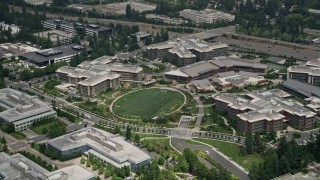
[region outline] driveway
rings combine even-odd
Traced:
[[[212,148],[208,146],[202,145],[194,145],[186,143],[184,139],[182,139],[172,138],[172,145],[177,149],[182,152],[185,148],[189,148],[193,150],[197,150],[208,151],[209,153],[209,157],[216,161],[218,163],[232,173],[238,177],[242,180],[249,180],[249,177],[247,172],[243,171],[239,165],[237,165],[233,162],[232,162],[224,156],[222,155]]]

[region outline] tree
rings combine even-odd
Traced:
[[[246,137],[245,144],[246,150],[248,154],[252,154],[253,152],[253,141],[252,132],[250,131],[246,133]]]
[[[131,140],[131,135],[132,137],[131,131],[131,127],[127,126],[126,129],[126,140]]]
[[[85,164],[86,162],[84,158],[81,158],[80,162],[81,164]]]
[[[136,143],[140,143],[140,136],[137,134],[135,134],[134,141]]]
[[[161,156],[157,159],[157,163],[160,165],[164,165],[165,161],[165,159]]]
[[[263,143],[259,133],[256,133],[254,136],[254,140],[253,147],[255,152],[258,153],[262,153],[266,148],[264,143]]]
[[[283,155],[280,159],[279,164],[279,173],[281,174],[285,174],[291,171],[289,162],[288,161],[286,157],[284,156]]]
[[[111,174],[109,170],[107,168],[104,173],[104,177],[107,178],[111,176]]]
[[[187,162],[184,156],[179,156],[177,164],[176,163],[175,168],[179,171],[184,172],[188,172],[189,168],[189,164]]]
[[[105,167],[101,166],[98,171],[99,176],[101,174],[103,174],[104,170],[104,168]]]
[[[2,137],[1,139],[1,143],[4,144],[8,143],[7,142],[5,138],[6,137]]]

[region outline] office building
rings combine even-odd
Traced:
[[[176,70],[170,71],[165,73],[166,78],[173,80],[183,81],[187,81],[207,78],[215,75],[222,72],[232,72],[232,71],[240,73],[245,74],[245,72],[252,72],[245,75],[254,76],[250,73],[254,73],[257,75],[262,75],[266,73],[268,67],[264,64],[252,62],[253,61],[248,60],[232,58],[222,58],[224,59],[219,59],[207,61],[203,61],[188,65],[180,68]]]
[[[65,32],[66,31],[56,30],[48,30],[50,31],[45,31],[38,33],[36,33],[32,34],[37,37],[48,39],[49,39],[53,46],[62,45],[64,45],[72,43],[73,38],[74,34]]]
[[[0,112],[0,124],[10,124],[14,125],[16,131],[20,131],[25,130],[32,125],[33,122],[39,121],[45,118],[56,117],[56,112],[50,107],[45,103],[40,100],[34,96],[30,96],[24,93],[9,88],[5,88],[0,90],[0,106],[6,110]]]
[[[246,98],[242,97],[232,94],[223,93],[218,95],[214,97],[215,105],[216,109],[220,111],[225,112],[229,115],[237,118],[237,126],[239,130],[247,132],[248,131],[256,132],[263,131],[276,131],[281,130],[285,123],[297,129],[302,130],[306,130],[314,127],[315,120],[316,113],[315,113],[308,109],[298,102],[292,99],[289,99],[290,95],[282,90],[274,89],[268,91],[255,93],[255,92],[246,94]]]
[[[3,152],[0,155],[0,179],[7,180],[94,180],[95,178],[94,174],[81,167],[77,165],[73,165],[54,171],[50,172],[27,158],[20,154],[15,154],[11,156]]]
[[[76,34],[77,30],[78,29],[84,31],[85,34],[91,36],[96,35],[97,37],[104,34],[112,34],[114,29],[94,24],[86,24],[75,22],[77,23],[72,23],[64,20],[56,19],[51,19],[49,20],[43,21],[42,24],[45,29],[57,30],[61,30],[67,32],[67,33]]]
[[[193,60],[201,61],[206,60],[210,60],[214,57],[223,56],[227,56],[228,45],[220,43],[208,43],[202,40],[197,39],[195,38],[190,37],[186,38],[178,38],[171,41],[165,43],[155,44],[151,45],[147,47],[147,53],[149,58],[153,59],[167,57],[173,62],[181,62],[175,64],[181,66],[196,62]]]
[[[19,33],[20,32],[20,28],[16,25],[14,24],[8,25],[10,24],[5,24],[5,22],[0,22],[0,26],[1,30],[6,31],[10,30],[11,31],[11,35],[15,35]]]
[[[71,156],[75,153],[85,153],[101,160],[106,164],[110,164],[118,168],[129,166],[134,173],[139,166],[144,167],[148,165],[150,161],[150,156],[141,150],[139,148],[124,140],[124,138],[118,135],[114,135],[105,131],[95,128],[91,127],[87,127],[87,128],[50,140],[47,143],[49,149],[59,154],[60,156],[65,157]]]
[[[198,24],[202,23],[206,23],[210,24],[214,23],[218,21],[234,21],[235,17],[236,16],[226,13],[216,10],[211,9],[207,9],[199,11],[190,9],[185,9],[181,11],[180,12],[180,16],[184,18],[188,19]]]
[[[87,70],[75,67],[64,66],[64,67],[59,68],[56,72],[60,81],[76,85],[78,90],[80,94],[88,96],[93,96],[97,94],[102,91],[104,91],[110,89],[115,89],[119,87],[120,85],[120,75],[118,74],[106,71],[98,71],[100,72]]]
[[[320,68],[318,67],[314,67],[314,64],[312,64],[313,66],[312,68],[310,63],[309,66],[290,66],[287,70],[287,79],[292,79],[297,80],[301,82],[307,83],[318,86],[320,85]]]
[[[211,78],[213,83],[218,86],[222,88],[231,87],[242,87],[248,85],[255,85],[257,84],[266,82],[267,80],[266,81],[262,75],[261,77],[259,73],[255,73],[243,71],[237,71],[239,72],[231,71],[227,71],[229,72],[224,72],[218,73],[213,77]]]
[[[80,54],[86,51],[87,54],[91,54],[92,50],[91,48],[75,44],[68,44],[70,45],[66,45],[37,51],[23,54],[19,56],[20,60],[21,60],[29,64],[31,64],[40,67],[44,67],[48,65],[63,61],[68,62],[70,61],[72,57]]]
[[[292,79],[288,79],[282,84],[282,88],[289,93],[304,99],[305,98],[309,98],[313,96],[320,98],[320,87],[316,86],[296,80]]]
[[[150,34],[145,32],[140,31],[131,35],[132,36],[137,39],[138,42],[144,42],[147,38],[151,38],[151,35]]]

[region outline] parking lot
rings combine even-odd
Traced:
[[[310,60],[317,59],[319,58],[320,50],[315,48],[309,49],[305,49],[292,47],[281,45],[268,43],[264,43],[256,41],[252,41],[239,39],[235,39],[227,37],[220,37],[216,40],[229,45],[234,45],[238,46],[242,48],[250,49],[254,49],[257,52],[265,52],[275,56],[280,56],[293,57],[300,60],[306,61]],[[235,47],[230,47],[231,50]]]

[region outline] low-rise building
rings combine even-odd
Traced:
[[[50,31],[45,31],[38,33],[34,33],[33,35],[37,37],[45,38],[49,39],[53,46],[69,44],[72,42],[74,35],[75,34],[64,32],[66,31],[56,30],[48,30]]]
[[[86,35],[87,35],[91,36],[96,35],[97,37],[103,34],[112,34],[114,29],[107,27],[94,24],[86,24],[75,22],[77,23],[71,23],[67,21],[58,19],[50,19],[42,22],[42,26],[46,29],[57,30],[61,30],[67,32],[67,33],[76,34],[77,29],[80,29],[84,31]]]
[[[284,123],[286,123],[294,128],[301,130],[311,129],[314,126],[316,113],[315,113],[308,109],[298,102],[292,99],[287,98],[291,96],[282,90],[274,89],[268,91],[256,93],[250,93],[246,94],[246,98],[231,94],[220,94],[214,97],[215,102],[215,106],[217,110],[225,112],[230,116],[237,117],[237,125],[239,130],[256,132],[261,131],[277,131],[282,129]]]
[[[290,66],[287,70],[287,79],[292,79],[297,80],[301,82],[312,84],[318,86],[320,85],[320,68],[318,67],[313,67],[316,65],[313,63],[309,62],[308,66]]]
[[[235,17],[235,16],[221,11],[210,9],[201,10],[201,11],[189,9],[185,9],[181,11],[180,12],[180,16],[184,18],[188,19],[198,24],[203,23],[208,23],[210,24],[214,23],[218,21],[234,21]]]
[[[188,65],[180,68],[176,70],[170,71],[165,73],[166,78],[174,80],[185,81],[187,81],[207,78],[216,75],[217,73],[226,72],[231,72],[233,71],[244,74],[249,75],[249,73],[244,73],[247,72],[256,73],[257,75],[261,75],[265,74],[268,68],[265,64],[257,63],[247,60],[232,58],[222,58],[224,59],[219,59],[207,61],[203,61]]]
[[[38,51],[40,49],[31,46],[29,45],[18,43],[15,44],[11,43],[2,43],[4,44],[0,44],[0,58],[9,58],[18,56],[22,54]]]
[[[15,129],[19,131],[25,130],[32,125],[33,122],[39,121],[45,118],[56,117],[56,112],[50,107],[45,103],[40,100],[34,96],[30,96],[24,93],[9,88],[5,88],[0,90],[0,106],[7,110],[0,112],[0,124],[10,124],[14,125]]]
[[[75,44],[68,44],[70,45],[66,45],[37,51],[23,54],[19,56],[20,60],[21,60],[29,64],[31,64],[40,67],[44,67],[51,64],[63,61],[68,62],[70,61],[72,57],[80,54],[86,51],[87,54],[91,54],[92,50],[91,48]]]
[[[228,71],[230,72],[222,72],[215,75],[212,79],[213,83],[218,86],[222,88],[229,87],[242,87],[248,85],[254,85],[265,82],[266,81],[263,76],[260,76],[259,73],[255,73],[242,71],[237,72],[233,71]]]
[[[20,28],[14,24],[8,25],[10,24],[5,24],[5,22],[0,22],[0,29],[3,30],[7,31],[10,30],[12,35],[15,35],[19,33],[20,32]]]
[[[16,179],[41,180],[53,180],[51,179],[60,180],[94,180],[95,178],[94,174],[88,171],[82,167],[75,165],[70,166],[54,171],[50,172],[27,158],[20,154],[15,154],[11,156],[3,152],[0,155],[0,178],[6,180]]]
[[[151,36],[150,34],[145,32],[140,31],[131,35],[135,38],[136,38],[138,42],[144,42],[148,37],[152,37]]]
[[[179,25],[180,24],[186,23],[189,21],[186,21],[180,18],[171,18],[167,16],[154,14],[146,14],[146,19],[150,19],[151,20],[163,22],[169,24]]]
[[[282,84],[282,88],[286,91],[299,97],[305,99],[303,98],[308,98],[314,96],[320,98],[320,87],[316,86],[306,83],[301,82],[297,80],[292,79],[288,79]]]
[[[137,147],[124,140],[124,138],[118,135],[114,135],[110,133],[91,127],[89,127],[84,129],[50,140],[47,143],[49,149],[59,154],[60,156],[65,157],[71,156],[75,153],[86,153],[95,157],[101,160],[105,163],[107,163],[119,168],[126,166],[130,167],[133,172],[137,171],[138,167],[144,167],[148,165],[150,161],[150,156],[141,150]]]
[[[209,92],[214,91],[214,88],[209,80],[205,79],[203,80],[194,80],[190,82],[192,86],[193,89],[197,92]]]

